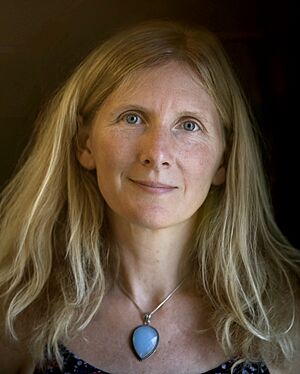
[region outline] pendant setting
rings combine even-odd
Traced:
[[[146,359],[152,355],[156,350],[158,346],[160,337],[158,332],[155,328],[151,326],[151,319],[154,313],[156,313],[173,295],[176,291],[180,288],[184,281],[184,278],[160,303],[155,309],[150,312],[144,314],[144,313],[137,303],[127,290],[120,284],[119,285],[120,290],[128,297],[143,316],[144,317],[144,321],[143,325],[137,326],[133,331],[131,337],[131,343],[133,352],[138,360],[142,361]]]
[[[137,358],[141,361],[145,360],[153,354],[156,350],[159,343],[159,333],[155,328],[150,325],[150,319],[152,317],[147,314],[146,313],[144,317],[145,321],[144,324],[138,326],[133,330],[132,337],[132,347],[135,354]]]

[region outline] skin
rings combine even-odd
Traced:
[[[109,96],[99,110],[88,133],[80,134],[85,137],[84,146],[78,157],[81,164],[87,169],[96,169],[99,188],[109,207],[108,213],[113,234],[122,247],[123,282],[137,300],[144,297],[135,288],[142,285],[149,301],[149,285],[157,291],[150,299],[159,300],[179,282],[184,271],[180,267],[193,226],[196,213],[204,201],[212,184],[218,185],[224,182],[225,172],[222,161],[225,144],[224,135],[217,111],[212,100],[204,90],[199,80],[188,67],[177,62],[171,62],[166,65],[136,72]]]
[[[111,220],[113,225],[121,218],[146,229],[155,230],[180,225],[189,220],[202,204],[206,197],[211,184],[221,184],[224,180],[224,169],[220,168],[224,147],[224,138],[217,111],[211,99],[201,86],[199,81],[185,66],[172,62],[165,66],[136,73],[124,83],[107,99],[98,112],[86,143],[86,150],[79,156],[83,166],[97,170],[99,189],[111,209]]]
[[[224,134],[215,105],[202,86],[200,81],[187,66],[174,61],[166,65],[136,72],[109,96],[99,110],[89,131],[83,130],[80,135],[85,144],[78,154],[78,158],[83,167],[91,170],[96,169],[99,188],[107,204],[111,230],[121,249],[121,282],[143,311],[152,311],[165,295],[169,293],[189,271],[185,255],[191,236],[196,213],[204,202],[211,186],[225,183],[225,173],[222,160],[225,145]],[[139,312],[130,300],[116,286],[107,294],[99,311],[82,335],[70,342],[69,348],[79,356],[94,365],[110,372],[120,372],[124,369],[145,374],[156,372],[167,373],[171,371],[183,373],[204,372],[217,366],[226,359],[208,323],[211,312],[206,300],[196,290],[191,279],[187,279],[183,287],[155,314],[155,324],[162,337],[158,351],[143,363],[137,361],[130,350],[127,340],[133,328],[141,323]],[[295,372],[298,361],[288,369],[268,368],[272,374],[289,373]],[[203,334],[197,333],[200,329],[208,331]]]
[[[196,214],[206,198],[211,186],[224,183],[225,173],[222,161],[225,144],[224,134],[215,105],[202,86],[200,81],[188,67],[177,62],[171,62],[165,65],[137,72],[124,81],[106,100],[99,109],[89,130],[83,130],[79,137],[84,144],[77,157],[84,168],[96,169],[99,189],[107,203],[111,230],[121,249],[121,282],[134,298],[142,310],[149,311],[154,309],[163,297],[167,295],[190,270],[185,260],[189,241],[191,237]],[[133,328],[141,322],[139,311],[118,287],[114,287],[105,297],[102,308],[81,336],[69,344],[70,349],[82,358],[110,372],[121,372],[122,366],[130,367],[133,372],[150,373],[158,370],[167,373],[172,367],[182,373],[211,369],[226,359],[211,331],[203,336],[195,331],[208,328],[207,304],[198,294],[191,280],[187,279],[185,284],[155,316],[155,323],[162,337],[158,351],[141,365],[132,354],[127,340]],[[119,351],[117,363],[112,356]],[[95,331],[101,331],[101,336],[95,335]],[[120,355],[120,343],[123,339],[122,350]],[[190,321],[187,325],[183,321]]]

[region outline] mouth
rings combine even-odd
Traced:
[[[137,185],[146,190],[148,190],[151,192],[158,192],[160,193],[173,191],[174,190],[179,188],[176,186],[171,185],[163,183],[156,181],[141,180],[137,180],[129,178],[130,181]]]

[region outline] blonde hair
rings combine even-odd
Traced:
[[[208,31],[188,28],[180,24],[171,22],[149,22],[115,35],[95,50],[85,59],[55,96],[37,121],[38,131],[28,157],[19,171],[2,193],[0,209],[0,292],[6,328],[10,336],[31,340],[32,353],[37,362],[43,362],[45,346],[49,355],[53,353],[60,362],[59,344],[87,325],[98,308],[106,290],[112,253],[105,216],[105,204],[98,189],[95,172],[86,170],[79,165],[76,157],[78,127],[89,125],[102,103],[130,73],[176,60],[183,62],[196,72],[215,103],[226,132],[226,184],[212,188],[199,213],[199,220],[191,255],[199,285],[205,289],[215,311],[211,321],[219,340],[228,356],[257,360],[268,357],[281,362],[294,354],[292,329],[295,317],[295,303],[294,290],[299,279],[299,253],[289,245],[274,222],[251,116],[246,101],[218,40]],[[18,328],[18,322],[25,320],[29,324],[25,332]],[[282,300],[282,295],[289,295],[289,304]],[[34,320],[27,318],[33,310],[35,316]]]

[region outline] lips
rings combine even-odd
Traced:
[[[148,180],[141,180],[133,179],[129,178],[131,182],[132,182],[141,186],[147,187],[150,189],[167,190],[165,191],[170,190],[176,189],[179,187],[156,181]]]

